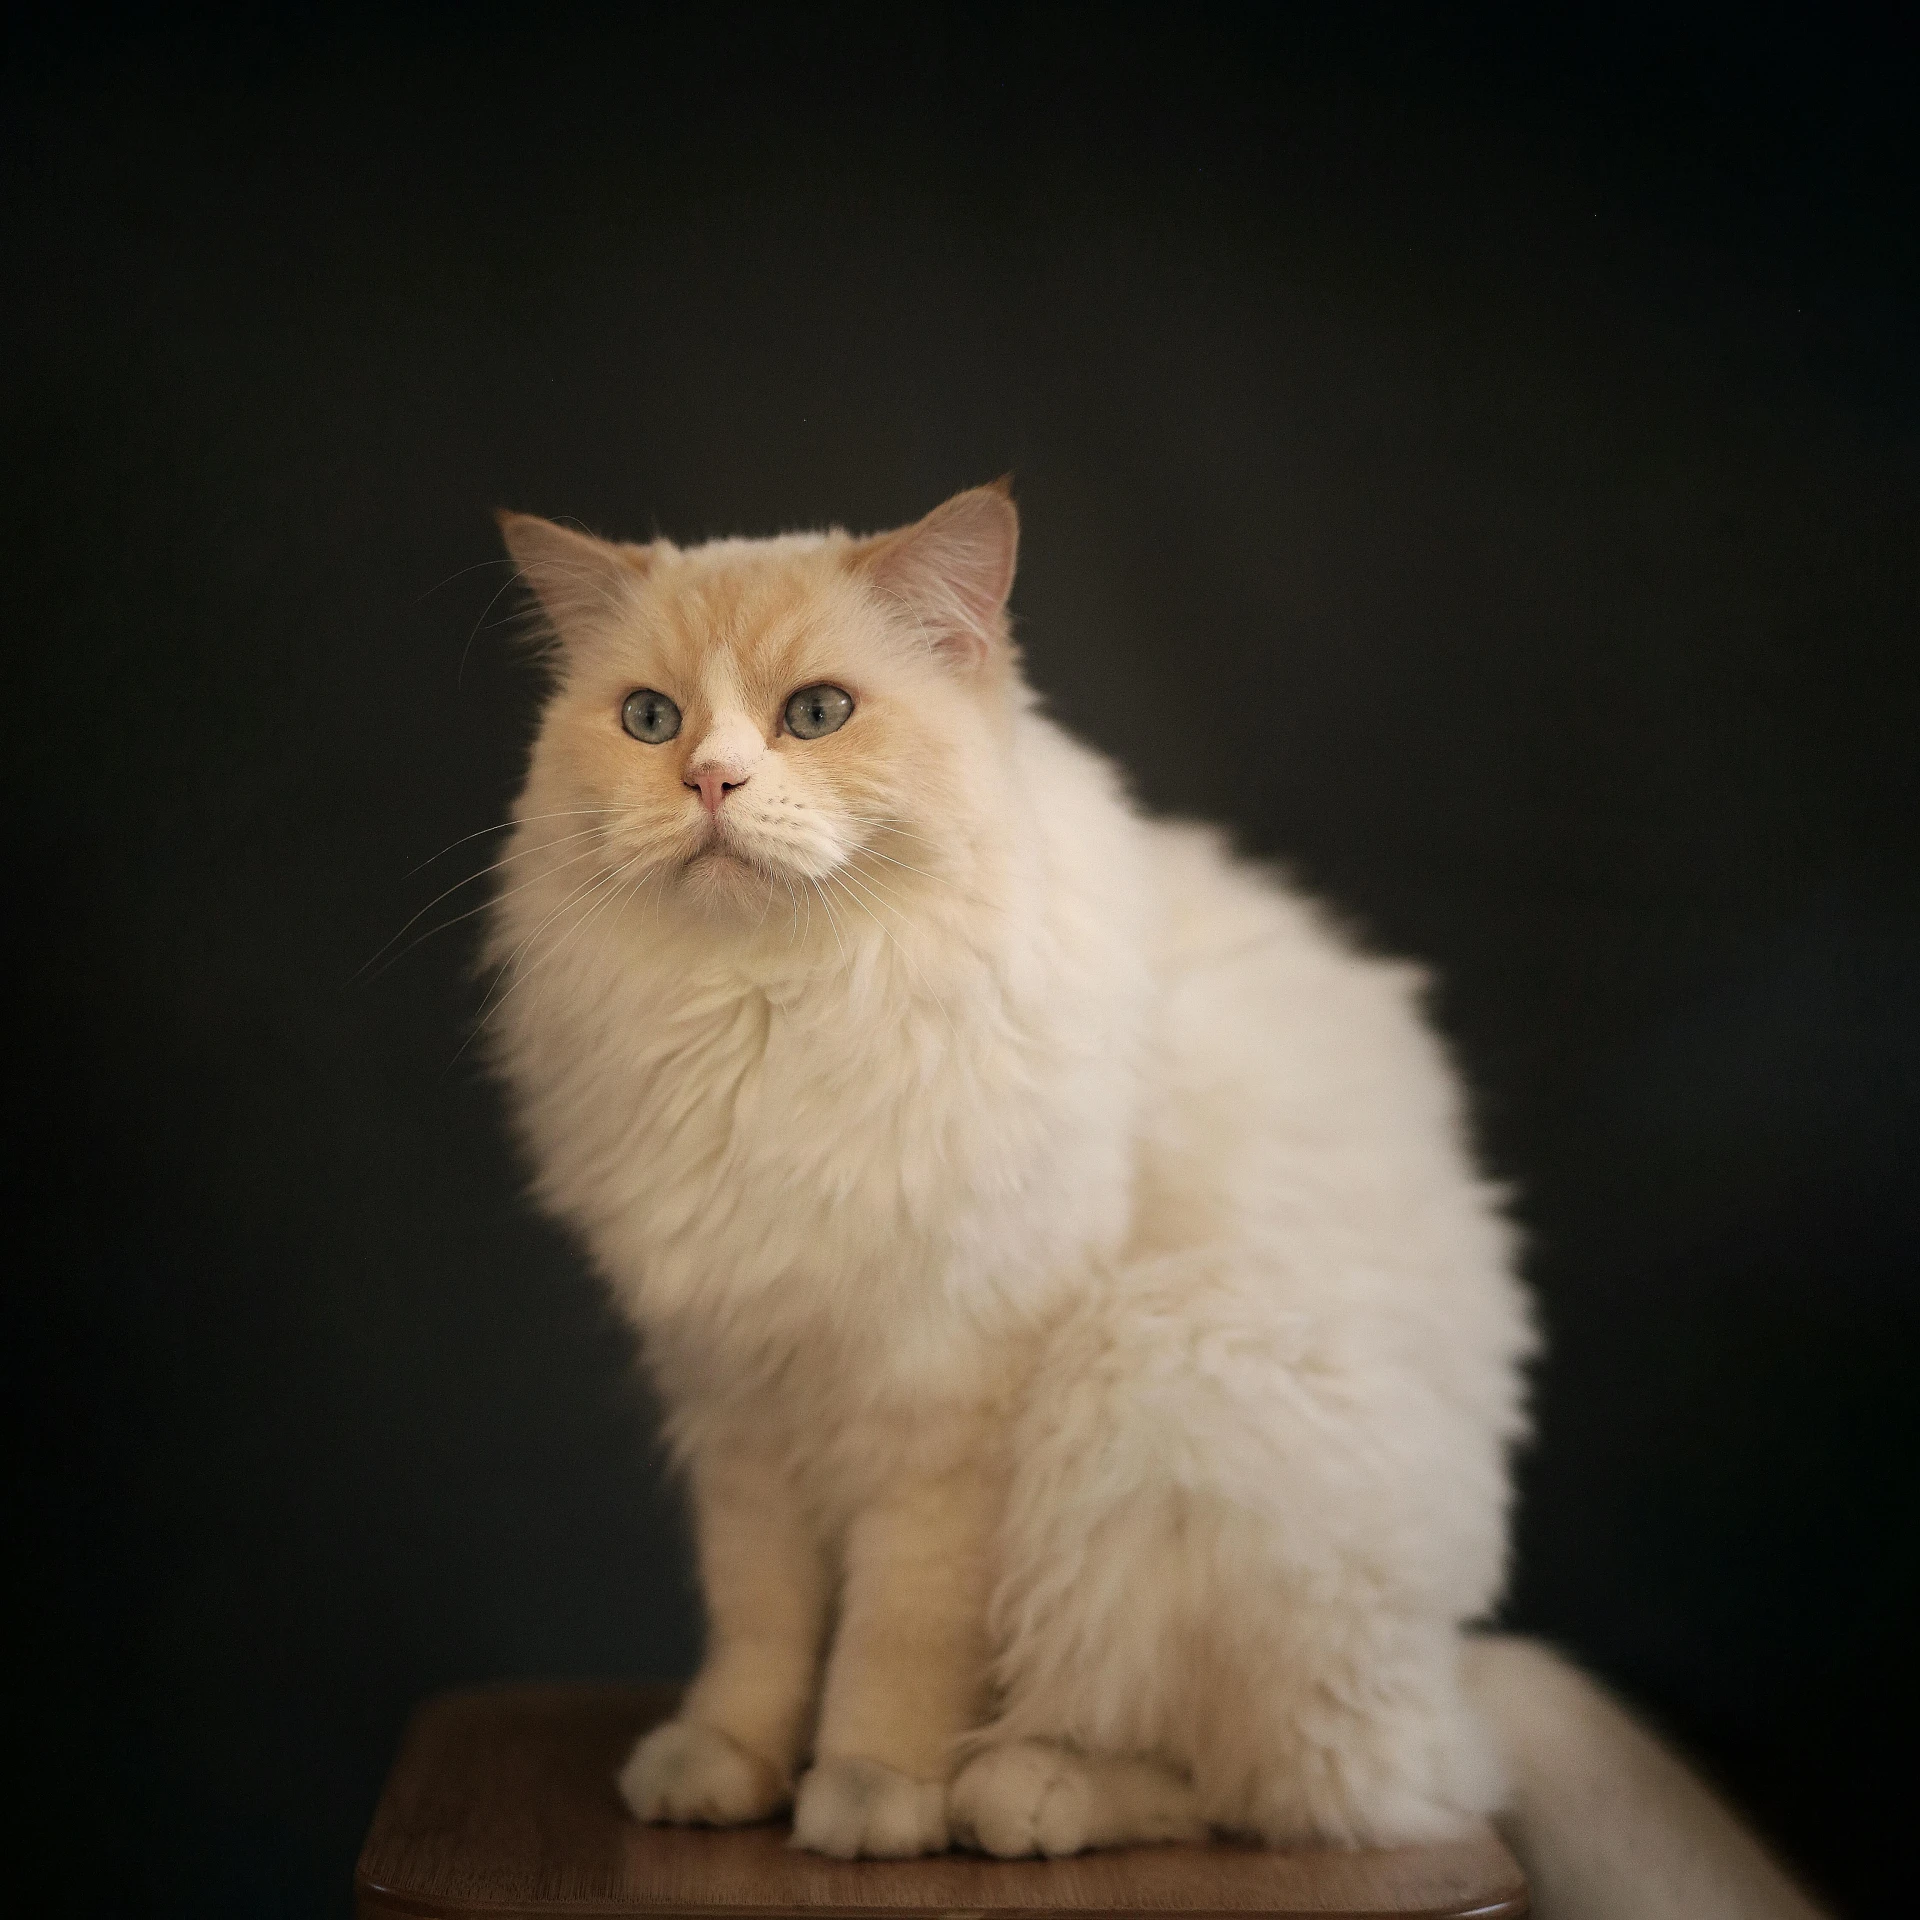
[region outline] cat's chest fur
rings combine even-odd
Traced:
[[[1047,1287],[1117,1243],[1128,1223],[1135,1071],[1125,1021],[1058,966],[1024,968],[949,940],[909,946],[860,926],[845,928],[831,966],[766,945],[751,960],[658,940],[639,905],[621,927],[549,983],[504,1033],[547,1204],[579,1227],[631,1318],[662,1342],[708,1359],[716,1377],[767,1379],[796,1357],[911,1394],[926,1389],[965,1347],[993,1346],[1044,1309]]]

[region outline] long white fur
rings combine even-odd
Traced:
[[[545,1205],[577,1230],[643,1339],[678,1455],[694,1470],[750,1435],[826,1554],[900,1475],[947,1473],[974,1448],[996,1495],[986,1688],[977,1722],[955,1749],[954,1831],[1009,1852],[1223,1827],[1276,1840],[1390,1843],[1449,1834],[1502,1802],[1502,1767],[1461,1686],[1461,1631],[1499,1597],[1529,1323],[1498,1194],[1472,1166],[1456,1080],[1422,1013],[1419,974],[1361,953],[1273,872],[1236,860],[1213,831],[1143,818],[1108,766],[1038,711],[1014,667],[998,609],[1012,570],[1010,507],[1004,553],[973,531],[872,571],[844,535],[607,557],[508,526],[522,564],[565,576],[561,678],[523,798],[516,887],[499,898],[489,951],[504,967],[494,1041]],[[735,804],[754,862],[735,899],[689,880],[697,800],[639,798],[586,865],[560,839],[567,809],[624,806],[621,775],[580,775],[565,730],[655,667],[682,646],[691,736],[751,720],[765,746]],[[754,701],[742,634],[754,621],[795,623],[830,670],[838,646],[923,730],[878,802],[847,803]],[[636,1760],[628,1791],[648,1817],[749,1818],[777,1800],[784,1754],[747,1790],[743,1736],[696,1729]],[[912,1851],[950,1830],[903,1786],[887,1822],[829,1810],[822,1767],[801,1836],[838,1851]],[[999,679],[938,642],[961,604],[974,627],[988,581]],[[840,1802],[865,1806],[876,1788],[852,1755]],[[937,562],[973,551],[971,578],[942,584]],[[709,647],[687,624],[725,601]],[[903,605],[919,568],[933,615]]]

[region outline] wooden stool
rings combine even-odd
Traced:
[[[678,1694],[668,1688],[520,1687],[442,1695],[415,1714],[385,1788],[356,1871],[357,1910],[362,1919],[454,1920],[454,1916],[507,1920],[577,1916],[700,1916],[700,1920],[763,1920],[816,1913],[842,1920],[998,1920],[1052,1913],[1174,1920],[1226,1916],[1420,1916],[1422,1920],[1519,1920],[1529,1912],[1525,1882],[1514,1860],[1490,1829],[1460,1842],[1388,1852],[1281,1852],[1224,1843],[1131,1848],[1050,1861],[1003,1862],[960,1853],[902,1862],[840,1862],[790,1848],[784,1824],[725,1831],[639,1826],[616,1798],[613,1775],[639,1733],[671,1712]]]

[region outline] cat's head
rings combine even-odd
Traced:
[[[698,911],[758,913],[813,884],[953,869],[1004,803],[1000,767],[1021,684],[1004,613],[1016,561],[1018,518],[1004,483],[961,493],[912,526],[864,539],[830,533],[693,546],[613,544],[520,513],[500,516],[505,543],[536,603],[555,674],[521,807],[523,818],[545,817],[597,841],[598,864]]]

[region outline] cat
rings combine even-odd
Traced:
[[[1464,1631],[1500,1598],[1532,1325],[1501,1193],[1474,1166],[1457,1078],[1423,1014],[1421,973],[1363,951],[1275,872],[1236,858],[1215,830],[1146,817],[1110,765],[1045,716],[1027,683],[1007,615],[1019,521],[1005,484],[972,489],[894,533],[626,545],[503,513],[503,539],[531,595],[552,675],[489,924],[488,1042],[543,1206],[575,1233],[639,1336],[693,1511],[708,1646],[678,1716],[639,1741],[618,1782],[640,1820],[728,1825],[791,1812],[795,1843],[834,1856],[910,1857],[959,1843],[1008,1857],[1229,1832],[1273,1844],[1391,1845],[1458,1835],[1511,1798],[1493,1722],[1470,1698]],[[1145,689],[1200,761],[1228,744],[1172,676]]]

